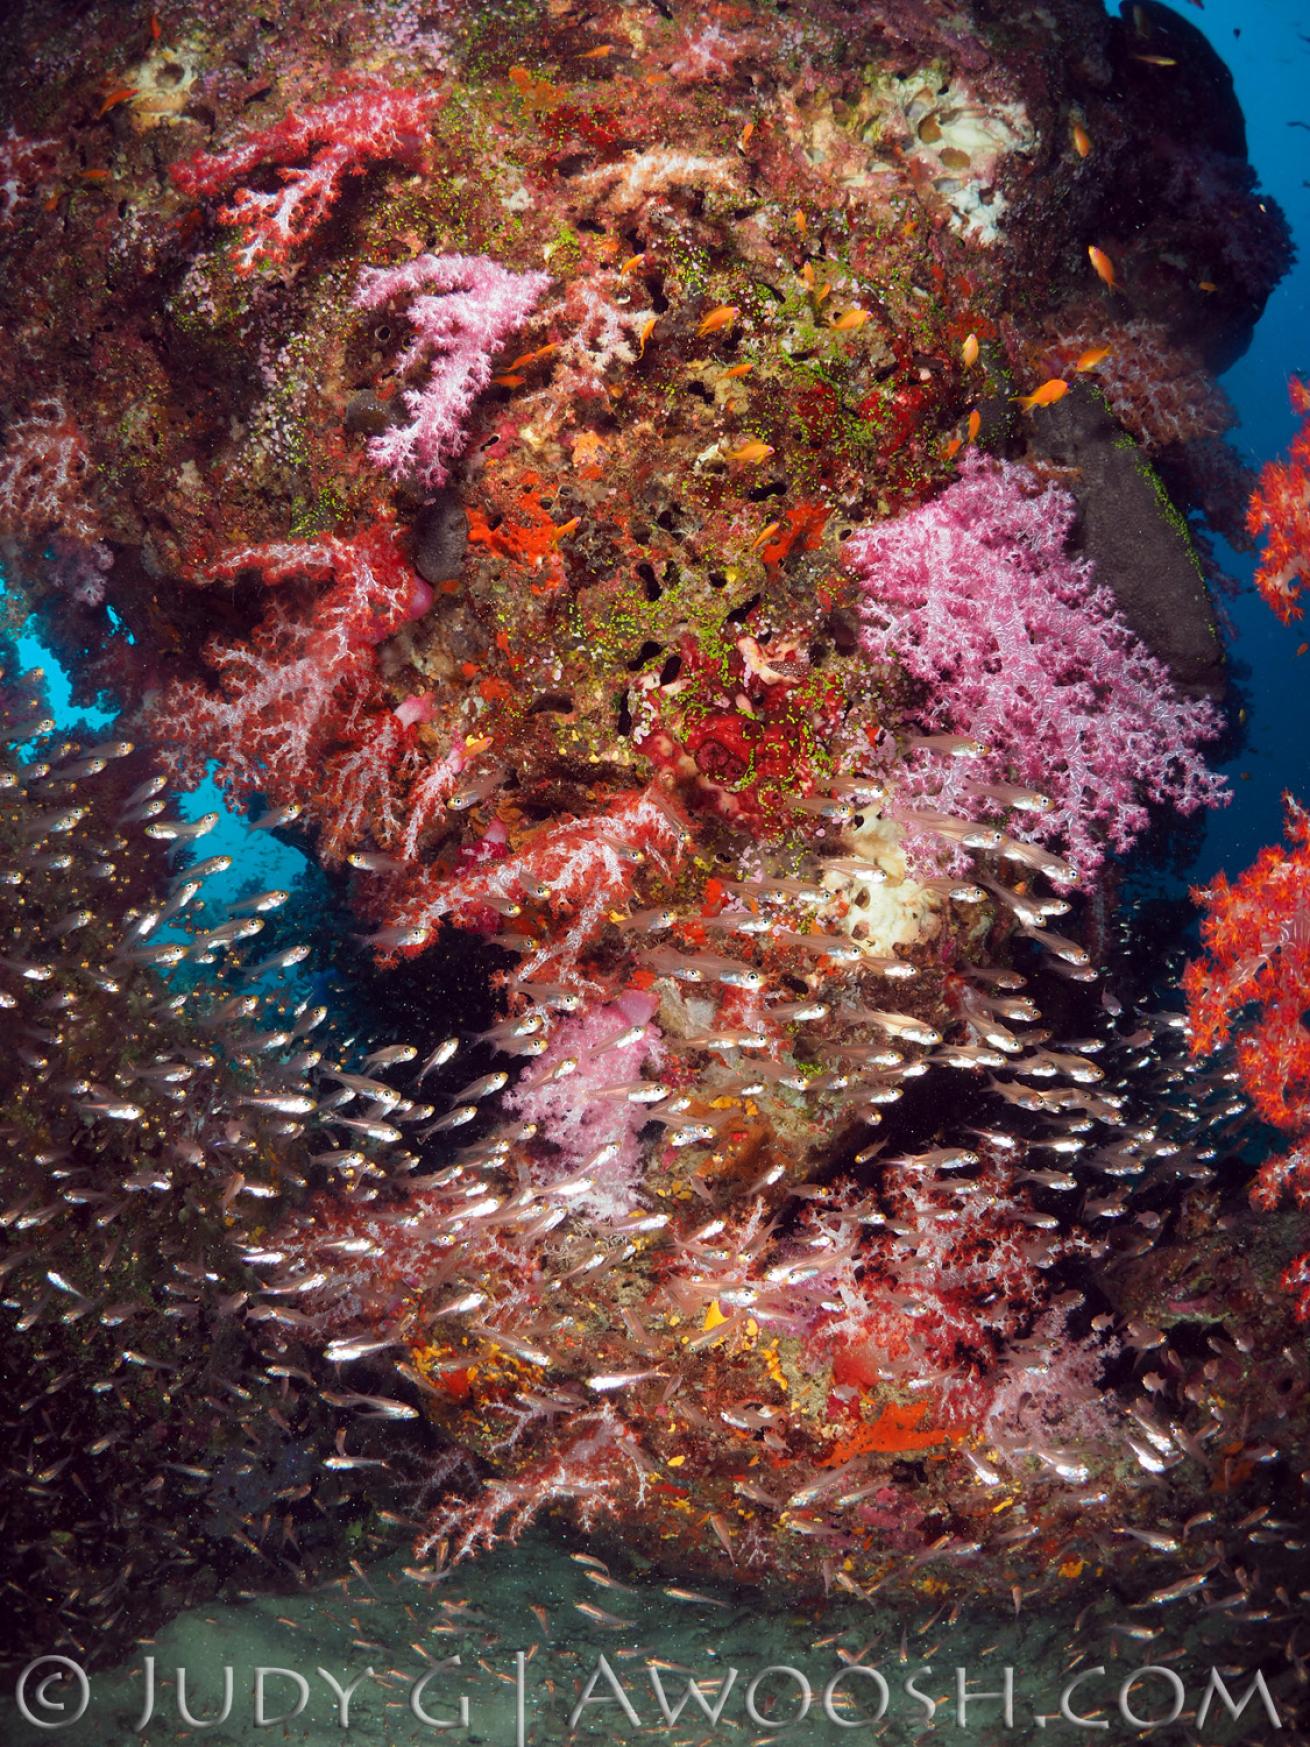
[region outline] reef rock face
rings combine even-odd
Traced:
[[[1108,579],[1125,618],[1142,642],[1165,663],[1179,686],[1189,694],[1216,697],[1223,691],[1223,652],[1200,561],[1187,528],[1138,443],[1114,421],[1107,407],[1084,385],[1079,385],[1034,431],[1034,452],[1065,471],[1080,511],[1076,540],[1101,577]]]
[[[316,3],[275,8],[23,7],[10,22],[3,171],[0,523],[7,574],[89,696],[106,692],[185,781],[204,772],[302,834],[410,993],[458,932],[487,942],[499,1016],[474,1038],[430,1012],[414,1042],[361,1063],[282,1058],[286,1095],[343,1132],[282,1174],[266,1233],[248,1246],[294,1372],[341,1355],[385,1372],[355,1405],[405,1389],[463,1460],[464,1489],[425,1501],[424,1555],[462,1556],[558,1506],[667,1562],[805,1590],[941,1584],[1007,1595],[1142,1555],[1110,1531],[1166,1508],[1137,1482],[1167,1466],[1169,1511],[1188,1515],[1211,1483],[1208,1425],[1260,1417],[1237,1346],[1203,1369],[1195,1329],[1159,1367],[1180,1432],[1165,1461],[1141,1451],[1130,1349],[1166,1345],[1173,1323],[1229,1313],[1114,1308],[1114,1271],[1206,1216],[1203,1099],[1165,1116],[1167,1023],[1143,1084],[1140,1021],[1101,1001],[1085,945],[1050,926],[1165,805],[1187,814],[1224,798],[1201,753],[1218,729],[1210,608],[1161,504],[1109,422],[1182,479],[1222,478],[1227,411],[1206,366],[1238,349],[1288,258],[1282,219],[1255,191],[1231,111],[1193,126],[1215,72],[1192,30],[1158,6],[1113,22],[1091,1],[1005,10],[912,0],[762,5]],[[1157,563],[1125,548],[1126,506]],[[1098,385],[1109,413],[1067,389],[1081,375]]]

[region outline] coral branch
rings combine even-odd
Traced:
[[[1263,599],[1285,624],[1301,617],[1303,611],[1298,598],[1310,574],[1310,385],[1293,378],[1290,388],[1291,403],[1304,422],[1294,439],[1286,461],[1272,460],[1264,466],[1248,507],[1247,526],[1251,536],[1264,542],[1255,580]]]
[[[365,269],[355,298],[359,308],[376,309],[398,296],[410,295],[408,314],[415,336],[399,361],[402,371],[425,366],[430,372],[423,386],[403,392],[412,421],[372,437],[369,447],[374,461],[398,477],[413,473],[430,488],[441,485],[467,441],[467,419],[474,403],[491,380],[493,356],[526,319],[550,280],[544,272],[514,273],[484,257],[423,255],[399,267]]]
[[[362,174],[369,164],[386,159],[412,160],[426,139],[428,123],[437,101],[434,95],[374,86],[313,107],[300,114],[289,112],[278,124],[249,134],[231,148],[219,153],[200,152],[170,167],[172,178],[181,191],[196,198],[218,194],[265,167],[276,167],[283,186],[272,193],[242,186],[217,214],[221,223],[242,228],[243,240],[235,255],[236,271],[246,275],[265,262],[282,263],[317,230],[335,205],[346,176]]]

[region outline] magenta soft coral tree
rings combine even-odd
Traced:
[[[1198,747],[1218,733],[1221,719],[1213,705],[1181,697],[1165,669],[1132,634],[1107,587],[1098,586],[1090,565],[1067,549],[1076,511],[1071,495],[1022,466],[971,454],[963,460],[960,480],[918,510],[856,533],[846,548],[863,593],[863,646],[870,658],[914,682],[906,719],[926,732],[965,734],[981,748],[975,757],[946,761],[912,753],[909,768],[897,779],[898,796],[981,820],[1002,811],[987,784],[1012,783],[1046,797],[1008,828],[1021,838],[1063,848],[1083,882],[1094,877],[1109,849],[1125,853],[1149,823],[1148,803],[1167,803],[1183,814],[1224,801],[1226,786],[1205,764]]]
[[[394,300],[408,298],[407,314],[415,336],[397,362],[401,372],[427,366],[428,376],[421,386],[404,389],[403,397],[412,419],[370,439],[371,459],[400,478],[413,473],[428,488],[445,484],[451,464],[467,443],[469,416],[475,401],[491,381],[493,359],[508,338],[526,320],[550,281],[546,273],[514,273],[483,257],[422,255],[398,267],[369,269],[361,278],[356,301],[363,310],[376,310]]]

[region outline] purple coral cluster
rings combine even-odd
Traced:
[[[913,753],[899,785],[902,797],[980,819],[998,810],[978,779],[1029,786],[1052,803],[1010,828],[1028,840],[1061,845],[1083,882],[1092,879],[1109,849],[1125,853],[1148,824],[1147,801],[1168,802],[1185,815],[1228,797],[1223,780],[1206,768],[1198,747],[1218,733],[1221,719],[1212,705],[1180,696],[1165,669],[1132,634],[1108,589],[1095,585],[1090,566],[1066,549],[1076,512],[1072,497],[1023,466],[970,456],[963,461],[959,481],[918,510],[855,534],[846,551],[862,587],[863,648],[873,660],[905,675],[919,688],[907,718],[927,731],[967,734],[984,748],[978,758],[946,762]]]

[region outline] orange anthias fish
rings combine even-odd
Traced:
[[[728,452],[727,459],[731,462],[738,462],[750,464],[764,461],[775,452],[774,447],[760,440],[752,440],[735,450]]]
[[[1095,245],[1088,245],[1088,256],[1096,273],[1109,289],[1114,290],[1117,286],[1114,264],[1106,253]]]
[[[1096,346],[1082,353],[1075,363],[1074,368],[1076,372],[1081,373],[1091,371],[1109,355],[1112,349],[1109,345]]]
[[[1068,391],[1069,385],[1066,380],[1059,378],[1050,378],[1029,395],[1014,397],[1023,411],[1028,412],[1040,407],[1046,407],[1056,404]]]
[[[722,373],[722,380],[731,380],[744,377],[753,370],[753,362],[743,362],[725,369]]]
[[[639,346],[638,351],[638,356],[643,357],[648,342],[657,324],[658,317],[652,315],[644,323],[638,335]]]
[[[508,372],[514,372],[553,353],[558,347],[556,343],[548,343],[536,349],[523,354],[518,357],[505,367]]]
[[[700,323],[697,330],[698,336],[704,336],[724,330],[732,326],[740,312],[738,306],[722,305],[709,312]]]
[[[970,367],[977,362],[980,349],[976,333],[970,333],[962,343],[961,351],[962,361],[966,367]]]
[[[1072,126],[1071,132],[1074,149],[1080,158],[1085,158],[1089,156],[1093,148],[1091,137],[1082,125],[1076,122]]]
[[[970,412],[967,424],[967,441],[972,442],[976,440],[981,429],[982,420],[980,411],[976,408]]]
[[[139,94],[139,88],[123,86],[114,89],[107,94],[97,112],[97,119],[102,118],[112,110],[121,104],[130,100]]]
[[[863,326],[870,318],[869,311],[858,308],[853,308],[846,311],[831,323],[834,332],[847,332],[856,330]]]

